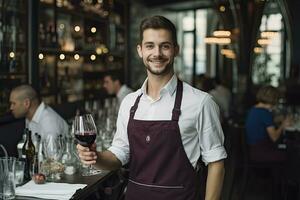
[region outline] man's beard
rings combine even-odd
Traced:
[[[146,64],[145,65],[147,69],[151,74],[156,75],[163,75],[167,74],[172,70],[173,66],[173,62],[168,63],[163,69],[154,70],[156,69],[151,68],[151,67],[148,63]]]

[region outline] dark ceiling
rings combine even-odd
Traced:
[[[187,10],[201,8],[207,8],[212,7],[216,4],[215,3],[216,0],[139,0],[142,4],[148,7],[159,7],[164,8],[170,10],[175,10],[173,11],[180,10]]]

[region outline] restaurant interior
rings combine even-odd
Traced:
[[[96,140],[97,150],[102,151],[109,148],[115,134],[118,109],[116,94],[110,94],[105,87],[105,75],[112,73],[118,73],[125,84],[134,91],[140,89],[147,76],[146,70],[136,50],[139,43],[139,26],[142,19],[150,16],[161,15],[169,19],[175,24],[180,51],[174,62],[174,71],[179,79],[213,96],[218,84],[227,89],[229,96],[214,97],[220,109],[220,119],[224,135],[224,145],[228,157],[224,160],[225,172],[221,195],[221,200],[247,200],[300,199],[300,25],[297,21],[300,17],[300,1],[296,0],[69,0],[0,0],[0,145],[6,149],[7,153],[0,148],[0,157],[14,157],[19,160],[25,140],[25,118],[17,118],[12,115],[10,95],[14,88],[23,84],[29,84],[34,88],[42,101],[53,108],[68,124],[68,135],[57,139],[52,143],[51,138],[44,143],[32,138],[37,158],[40,148],[50,148],[61,149],[56,167],[63,167],[56,171],[45,163],[43,167],[48,169],[47,182],[60,183],[86,184],[71,191],[67,199],[88,199],[119,200],[124,199],[130,170],[126,167],[113,171],[102,171],[96,175],[81,176],[80,171],[87,168],[82,165],[76,151],[76,140],[74,135],[75,119],[81,113],[90,113],[93,117],[98,130]],[[257,102],[257,94],[260,88],[268,85],[279,90],[278,101],[272,110],[272,116],[280,118],[290,117],[291,123],[282,130],[282,134],[274,143],[278,151],[284,152],[287,156],[283,164],[251,161],[246,135],[246,123],[249,111]],[[62,199],[66,190],[62,190],[62,196],[40,196],[30,197],[36,185],[31,188],[22,188],[29,179],[23,181],[15,186],[14,199]],[[205,178],[207,174],[207,166],[202,164],[200,168],[201,179],[201,187],[205,189]],[[4,180],[5,169],[2,165],[4,161],[0,160],[0,178]],[[284,174],[278,190],[276,183],[279,174]],[[4,181],[0,185],[0,199],[3,185]],[[32,137],[38,138],[38,134],[32,133]],[[281,120],[274,127],[280,127]],[[73,161],[69,169],[67,163]]]

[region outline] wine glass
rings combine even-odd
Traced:
[[[97,131],[96,124],[95,126],[94,120],[91,114],[83,114],[85,115],[76,116],[74,120],[74,134],[77,141],[80,145],[87,147],[89,147],[95,142]],[[91,165],[90,165],[87,170],[82,173],[83,176],[88,176],[98,174],[102,172],[99,170],[93,169]]]
[[[42,150],[45,157],[45,159],[41,164],[42,168],[41,170],[47,176],[47,180],[55,181],[61,179],[61,175],[63,172],[63,164],[61,163],[61,159],[63,151],[62,144],[61,144],[59,136],[56,136],[59,134],[54,134],[48,133],[43,139],[40,145],[42,145]],[[35,164],[34,166],[31,170],[32,174],[36,173]]]

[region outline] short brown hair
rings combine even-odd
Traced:
[[[171,32],[173,42],[175,46],[178,46],[177,39],[177,35],[175,25],[168,19],[162,16],[151,16],[153,17],[146,18],[141,22],[140,27],[140,43],[142,43],[143,38],[143,34],[146,29],[163,29],[167,30]]]
[[[257,102],[265,103],[268,104],[275,105],[277,104],[280,97],[280,93],[278,89],[272,86],[268,85],[269,86],[264,86],[259,89],[257,93],[256,98]]]

